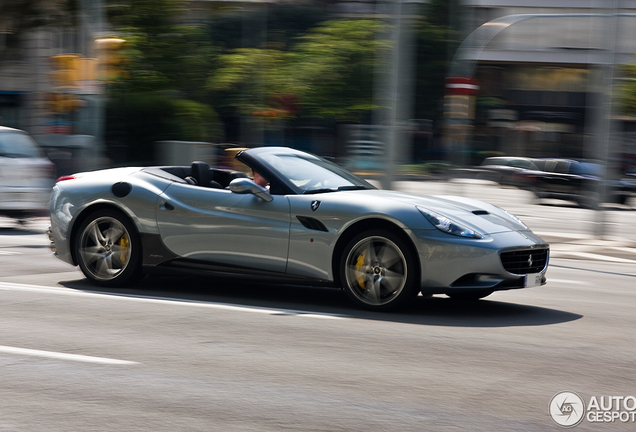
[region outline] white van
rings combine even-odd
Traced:
[[[0,215],[15,218],[22,220],[29,217],[44,216],[48,214],[51,190],[55,178],[55,165],[48,160],[37,144],[26,132],[16,129],[0,126]]]

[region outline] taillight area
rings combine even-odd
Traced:
[[[58,183],[64,181],[76,179],[80,178],[82,176],[74,175],[64,175],[57,178],[56,183]]]

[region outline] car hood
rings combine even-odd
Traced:
[[[464,197],[440,195],[432,196],[422,196],[393,191],[379,190],[343,192],[353,200],[353,194],[371,200],[375,205],[387,210],[401,208],[405,206],[418,208],[424,211],[430,211],[447,217],[477,231],[482,234],[492,234],[504,232],[530,230],[519,219],[497,206],[478,200]]]

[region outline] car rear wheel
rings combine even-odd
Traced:
[[[112,209],[103,209],[95,212],[88,216],[81,225],[76,236],[75,247],[75,252],[78,264],[86,277],[97,284],[104,286],[118,286],[136,282],[141,275],[140,259],[141,255],[141,246],[135,228],[126,216],[119,211]]]
[[[389,231],[381,230],[370,230],[362,233],[353,238],[348,244],[343,253],[340,265],[341,280],[347,295],[356,305],[369,310],[382,311],[391,310],[401,306],[419,292],[417,262],[407,245],[401,238]]]

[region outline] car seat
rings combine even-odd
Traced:
[[[212,173],[208,164],[204,162],[198,161],[194,161],[191,165],[191,178],[197,185],[205,187],[216,188],[222,188],[221,184],[216,181],[212,179]],[[185,178],[190,184],[189,178]]]

